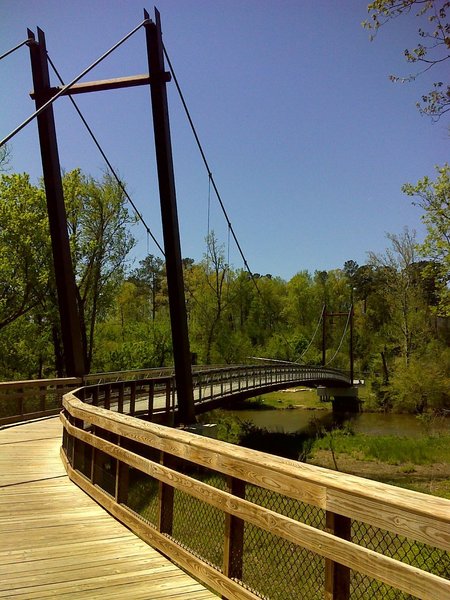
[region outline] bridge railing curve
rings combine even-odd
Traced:
[[[225,598],[242,599],[303,597],[308,598],[359,599],[383,597],[435,599],[449,597],[448,554],[450,547],[450,501],[445,500],[280,458],[138,419],[127,413],[152,398],[152,419],[157,413],[155,398],[164,398],[166,415],[174,408],[173,376],[162,376],[151,381],[117,382],[82,388],[64,395],[62,420],[64,427],[62,457],[69,475],[77,484],[135,532]],[[200,374],[201,389],[213,396],[225,381],[220,369],[209,369]],[[252,385],[256,371],[239,366],[240,378],[227,373],[231,392],[239,386]],[[273,372],[273,377],[286,377],[286,371]]]
[[[57,414],[61,410],[62,395],[70,390],[83,385],[85,390],[85,400],[91,402],[95,405],[104,406],[105,401],[113,411],[119,401],[122,387],[132,404],[130,414],[157,413],[175,411],[177,402],[174,369],[169,367],[92,374],[81,378],[71,378],[4,382],[0,382],[0,426],[29,419]],[[249,397],[272,390],[299,384],[314,387],[318,385],[349,386],[350,382],[348,375],[338,370],[313,366],[285,365],[230,365],[226,366],[194,366],[193,371],[194,399],[198,412],[209,410],[217,400],[219,404],[225,399],[242,398]],[[146,393],[149,399],[144,400]]]

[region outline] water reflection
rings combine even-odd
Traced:
[[[434,432],[439,431],[448,431],[448,420],[442,419],[436,419],[429,430],[415,415],[374,413],[344,414],[340,420],[349,424],[355,433],[362,433],[370,435],[393,435],[413,437],[422,435],[430,430]],[[276,410],[260,410],[224,411],[227,415],[232,415],[243,421],[250,421],[259,427],[263,427],[271,431],[283,431],[288,433],[308,429],[316,424],[321,428],[328,429],[335,420],[331,410],[316,409],[310,410],[300,409]]]

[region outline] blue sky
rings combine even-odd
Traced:
[[[401,185],[434,173],[434,165],[448,161],[448,120],[434,123],[419,114],[414,104],[435,80],[447,79],[446,66],[403,85],[390,83],[388,74],[408,75],[412,69],[403,59],[403,50],[417,43],[415,18],[400,19],[383,28],[373,43],[360,24],[366,17],[367,0],[160,0],[157,5],[161,13],[164,39],[217,184],[252,271],[290,278],[299,270],[333,269],[352,259],[363,265],[368,251],[381,252],[387,247],[386,232],[400,233],[405,225],[423,235],[419,209],[400,191]],[[67,82],[142,21],[144,5],[153,15],[153,5],[139,0],[76,0],[0,0],[0,54],[26,38],[26,27],[44,29],[49,55]],[[147,87],[82,95],[75,98],[156,237],[162,241],[148,91]],[[204,253],[207,228],[208,179],[172,82],[168,89],[181,238],[183,255],[199,261]],[[24,47],[0,62],[0,135],[1,139],[33,112],[35,106],[27,94],[32,87],[28,48]],[[80,167],[97,178],[105,166],[66,97],[54,105],[61,161],[64,170]],[[85,78],[90,80],[144,73],[147,69],[143,29]],[[13,138],[11,170],[29,172],[34,182],[42,175],[35,122]],[[139,224],[133,232],[139,241],[133,255],[135,261],[158,251]],[[226,223],[213,199],[210,222],[222,243],[227,244]],[[243,266],[236,249],[230,246],[230,262],[236,267]]]

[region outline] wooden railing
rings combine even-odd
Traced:
[[[431,600],[449,598],[450,501],[276,457],[141,420],[122,413],[134,405],[118,399],[115,412],[83,401],[93,390],[80,389],[64,395],[62,419],[64,429],[62,457],[70,478],[115,516],[139,535],[219,594],[228,599],[285,598],[325,598],[334,600],[414,597]],[[111,393],[105,387],[102,394],[104,406],[111,405]],[[215,378],[213,388],[220,384]]]
[[[81,385],[85,385],[85,400],[95,405],[106,406],[116,411],[121,398],[131,403],[132,407],[130,414],[160,413],[164,411],[173,416],[177,406],[176,386],[173,368],[152,369],[92,374],[81,378],[52,379],[8,382],[0,382],[0,425],[56,414],[61,410],[61,401],[63,393]],[[224,367],[196,366],[193,372],[194,398],[197,412],[202,412],[231,399],[249,397],[272,390],[299,384],[314,386],[321,385],[339,385],[348,386],[351,382],[346,374],[337,370],[306,366],[292,365],[233,365]]]
[[[30,380],[22,381],[0,382],[0,425],[4,425],[58,414],[61,410],[63,393],[80,386],[82,382],[82,378],[56,378],[54,379]]]

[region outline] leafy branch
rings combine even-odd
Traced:
[[[423,69],[414,74],[406,76],[390,75],[389,79],[394,82],[404,83],[413,81],[419,76],[436,66],[450,59],[450,25],[447,19],[448,12],[450,8],[450,1],[440,2],[436,0],[376,0],[368,4],[368,12],[371,18],[362,23],[363,27],[371,32],[370,40],[374,39],[379,29],[390,21],[400,16],[410,14],[412,10],[416,10],[415,16],[426,22],[428,27],[418,27],[418,34],[422,41],[415,47],[404,51],[405,60],[409,63],[426,65]],[[450,86],[442,81],[433,82],[433,88],[427,93],[422,95],[421,101],[415,103],[421,113],[429,116],[435,121],[450,110]]]

